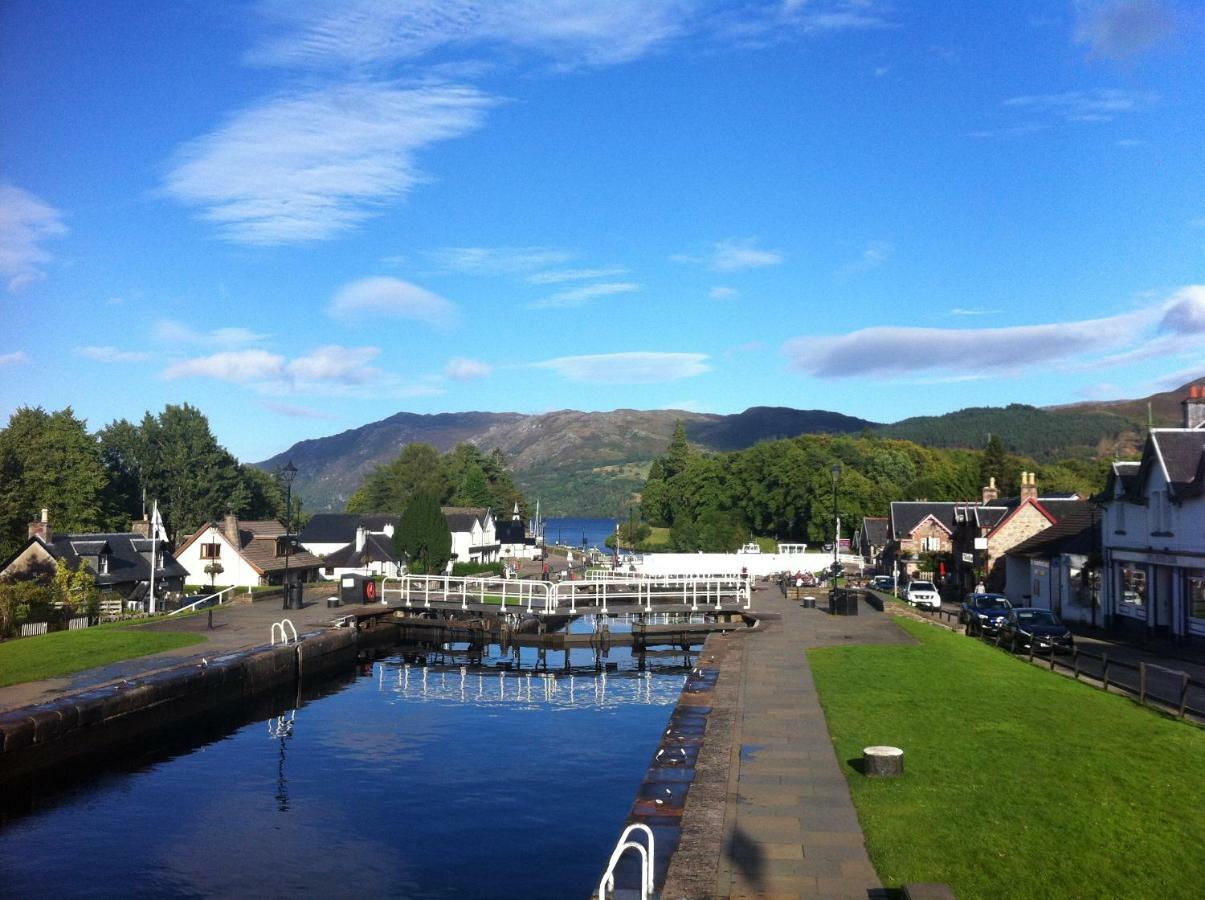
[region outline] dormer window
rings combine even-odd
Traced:
[[[103,575],[108,574],[110,565],[109,558],[109,554],[105,553],[101,553],[98,557],[97,568],[98,574]]]

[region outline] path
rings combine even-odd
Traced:
[[[754,609],[767,615],[764,634],[728,637],[723,641],[744,641],[738,652],[727,654],[720,677],[738,680],[728,747],[727,789],[714,800],[707,791],[690,793],[683,825],[683,845],[675,856],[663,896],[757,898],[875,897],[884,892],[865,850],[863,835],[842,769],[834,752],[804,650],[839,643],[909,643],[913,641],[886,617],[863,604],[858,617],[832,617],[822,609],[802,609],[775,588],[761,588],[754,596]],[[699,883],[699,847],[690,847],[689,835],[697,845],[718,841],[722,849],[710,891]],[[722,834],[708,833],[705,820],[717,820],[715,803],[723,804]]]

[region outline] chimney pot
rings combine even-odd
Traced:
[[[355,551],[358,553],[364,550],[366,539],[366,529],[362,524],[356,527],[355,544]]]
[[[1199,385],[1193,385],[1189,388],[1188,397],[1181,402],[1184,412],[1184,418],[1183,427],[1187,429],[1199,429],[1205,426],[1205,386]]]
[[[50,523],[49,516],[49,512],[47,508],[42,508],[40,519],[37,521],[29,523],[27,533],[29,537],[39,536],[46,543],[50,543],[53,539],[53,532]]]

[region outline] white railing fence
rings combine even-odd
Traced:
[[[173,611],[169,615],[175,615],[193,609],[202,604],[217,597],[217,605],[221,605],[228,598],[226,595],[235,590],[235,587],[227,587],[227,588],[194,601]]]

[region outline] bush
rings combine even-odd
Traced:
[[[490,574],[501,576],[504,570],[504,564],[501,562],[490,563],[456,562],[453,566],[452,576],[463,577],[484,574]]]

